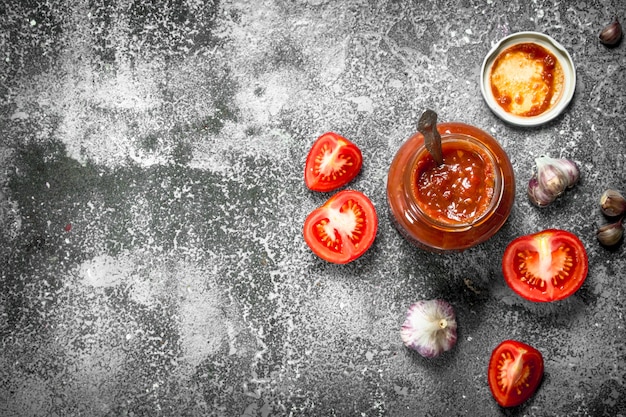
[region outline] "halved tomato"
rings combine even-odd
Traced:
[[[305,241],[315,254],[326,261],[339,264],[344,264],[355,260],[367,251],[375,239],[378,223],[376,211],[371,201],[363,193],[353,190],[343,190],[333,196],[322,206],[314,210],[305,220],[303,232]]]
[[[512,290],[522,297],[531,301],[546,302],[560,300],[568,297],[578,290],[585,280],[588,272],[588,258],[584,245],[577,236],[570,232],[556,229],[548,229],[537,233],[519,237],[512,241],[505,250],[502,262],[502,269],[505,280]]]
[[[523,403],[535,393],[542,379],[544,371],[544,364],[542,355],[538,350],[531,346],[515,340],[505,340],[493,350],[488,367],[488,380],[490,389],[495,400],[503,407],[512,407]]]
[[[308,188],[314,191],[326,192],[334,190],[345,185],[355,178],[360,171],[362,166],[362,153],[358,147],[347,139],[333,132],[328,132],[319,137],[315,142],[310,150],[306,160],[305,171],[305,182]]]

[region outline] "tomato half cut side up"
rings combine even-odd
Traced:
[[[306,186],[313,191],[328,192],[339,188],[347,184],[355,178],[361,170],[362,164],[362,154],[359,148],[353,143],[347,139],[333,132],[329,132],[322,135],[315,141],[310,150],[306,160],[304,177]]]
[[[570,232],[556,229],[548,229],[537,233],[518,237],[509,244],[505,250],[502,262],[503,274],[506,282],[512,290],[527,300],[538,302],[550,302],[564,299],[570,296],[580,288],[587,277],[588,269],[588,257],[584,245],[577,236]]]
[[[504,407],[513,407],[521,404],[527,400],[535,393],[541,382],[544,372],[544,362],[541,353],[533,347],[524,343],[513,340],[505,340],[493,350],[488,367],[488,383],[493,396],[497,403]]]
[[[305,220],[303,231],[305,241],[314,253],[321,258],[331,263],[344,264],[353,261],[362,255],[370,248],[376,236],[378,221],[375,209],[371,201],[363,193],[353,190],[343,190],[333,196],[322,206],[314,210]]]

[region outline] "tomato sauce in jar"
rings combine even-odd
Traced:
[[[488,160],[488,156],[478,148],[474,149],[462,142],[455,143],[453,147],[449,141],[443,148],[444,163],[438,166],[431,156],[427,155],[422,159],[418,160],[415,171],[414,190],[416,200],[421,209],[430,217],[441,222],[455,224],[465,224],[472,221],[484,213],[488,208],[494,193],[494,167]]]
[[[511,211],[515,194],[515,180],[512,166],[505,152],[494,138],[478,128],[460,123],[441,123],[436,126],[442,138],[442,149],[444,164],[438,166],[425,148],[423,135],[417,132],[400,147],[390,166],[387,182],[387,198],[393,223],[402,236],[418,247],[434,252],[460,251],[484,242],[496,233],[506,221]]]

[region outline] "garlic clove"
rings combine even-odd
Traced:
[[[529,181],[527,189],[527,193],[531,202],[539,207],[544,207],[548,205],[554,201],[556,197],[549,193],[545,192],[545,190],[540,186],[536,175],[533,176]]]
[[[540,187],[546,192],[556,197],[562,194],[569,185],[569,175],[562,169],[560,160],[546,156],[543,156],[535,159],[537,167],[537,177]]]
[[[600,204],[603,214],[610,217],[614,217],[623,215],[626,211],[626,200],[621,193],[615,190],[609,189],[604,192],[600,198]]]
[[[545,192],[555,197],[560,196],[568,186],[568,179],[562,171],[553,165],[547,165],[538,171],[537,178],[539,185],[543,190]]]
[[[608,247],[617,245],[621,241],[623,237],[624,231],[623,226],[621,220],[614,223],[604,225],[599,228],[596,235],[599,242],[603,245]]]
[[[406,318],[401,328],[401,337],[404,344],[409,348],[415,350],[421,355],[428,358],[433,358],[438,356],[443,352],[450,350],[456,344],[457,336],[457,325],[454,311],[451,305],[443,300],[437,299],[435,300],[422,300],[415,303],[410,306],[407,312]]]
[[[573,187],[579,180],[580,175],[580,171],[576,163],[566,158],[562,158],[557,160],[558,167],[562,171],[567,175],[568,179],[568,188]]]
[[[603,28],[599,35],[599,38],[602,43],[608,46],[613,46],[618,44],[622,37],[622,30],[621,25],[616,16],[613,21],[609,24]]]

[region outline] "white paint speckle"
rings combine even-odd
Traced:
[[[117,285],[129,276],[128,266],[123,260],[106,255],[99,255],[82,263],[78,268],[78,273],[84,284],[94,287],[111,287]]]
[[[12,120],[25,120],[29,118],[29,114],[27,112],[23,111],[17,111],[11,115],[10,118]],[[9,59],[7,57],[7,63]]]
[[[357,96],[359,97],[355,97],[349,98],[350,101],[356,104],[357,104],[357,111],[361,112],[372,113],[374,110],[374,105],[373,101],[370,97],[366,96]]]

